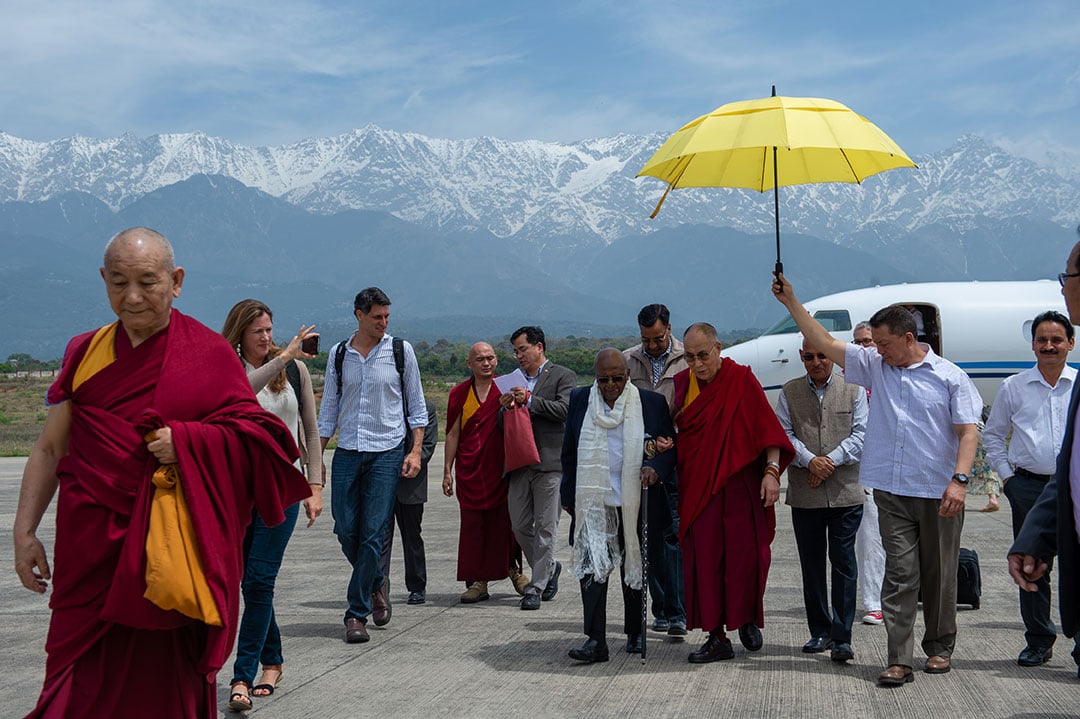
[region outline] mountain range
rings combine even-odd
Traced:
[[[93,140],[82,136],[38,143],[0,134],[0,357],[15,351],[56,357],[69,334],[110,319],[97,272],[103,243],[114,232],[137,223],[155,227],[170,237],[189,276],[178,306],[216,327],[234,301],[256,295],[276,308],[279,328],[314,320],[333,338],[350,330],[351,297],[362,286],[379,285],[394,299],[392,331],[414,338],[499,339],[519,324],[538,321],[555,334],[627,335],[640,305],[660,300],[671,306],[677,327],[704,318],[725,329],[762,327],[783,316],[767,290],[774,250],[772,196],[736,189],[681,190],[670,195],[655,221],[647,218],[663,190],[662,182],[634,175],[665,137],[620,135],[571,144],[440,139],[369,126],[334,138],[310,139],[284,147],[248,147],[198,133]],[[881,283],[930,280],[1035,279],[1059,272],[1080,212],[1080,184],[971,135],[944,150],[915,158],[919,169],[887,171],[856,186],[833,184],[781,188],[780,214],[785,267],[803,297]]]

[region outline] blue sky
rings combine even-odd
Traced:
[[[975,133],[1031,158],[1080,165],[1080,13],[1071,1],[837,2],[664,2],[634,0],[562,2],[354,1],[229,2],[134,0],[54,0],[44,3],[5,3],[0,13],[0,130],[32,140],[48,140],[78,133],[97,138],[200,130],[239,143],[280,145],[315,136],[331,136],[373,123],[386,128],[448,138],[492,136],[510,140],[536,139],[566,142],[621,133],[668,132],[723,103],[768,95],[773,84],[785,95],[826,97],[843,102],[881,126],[911,155],[945,148],[962,134]]]

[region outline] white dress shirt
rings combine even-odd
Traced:
[[[1036,366],[1005,379],[1000,386],[985,427],[983,440],[988,462],[1003,480],[1012,477],[1017,467],[1036,474],[1051,475],[1055,472],[1057,456],[1065,433],[1068,407],[1077,370],[1068,366],[1064,368],[1056,385],[1051,387]],[[1011,440],[1007,441],[1011,431]]]

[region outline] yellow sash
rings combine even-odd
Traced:
[[[462,409],[461,420],[461,425],[462,429],[480,407],[480,404],[476,396],[475,387],[470,387],[467,393],[467,397]]]
[[[689,383],[686,395],[683,402],[681,410],[684,410],[697,398],[700,393],[700,387],[694,373],[690,371],[689,376]]]
[[[115,347],[115,340],[118,323],[114,323],[107,326],[100,328],[93,337],[88,348],[74,374],[72,384],[72,391],[77,390],[80,385],[116,360]]]
[[[181,487],[178,464],[158,466],[152,478],[155,488],[151,506],[146,543],[146,590],[143,596],[164,610],[174,609],[185,615],[213,626],[224,626],[207,581],[196,542],[191,516]],[[149,432],[145,439],[149,442],[155,438],[157,432]]]

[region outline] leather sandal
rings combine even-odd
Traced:
[[[249,693],[250,687],[249,683],[245,681],[239,681],[232,684],[230,688],[231,692],[229,701],[227,705],[228,709],[235,712],[244,712],[252,709],[253,705],[251,697]],[[243,687],[243,692],[236,690]]]
[[[258,697],[267,697],[272,695],[277,687],[283,680],[283,673],[281,665],[270,665],[263,667],[261,679],[265,681],[267,672],[272,671],[277,671],[277,676],[273,683],[264,681],[251,687],[251,695]]]

